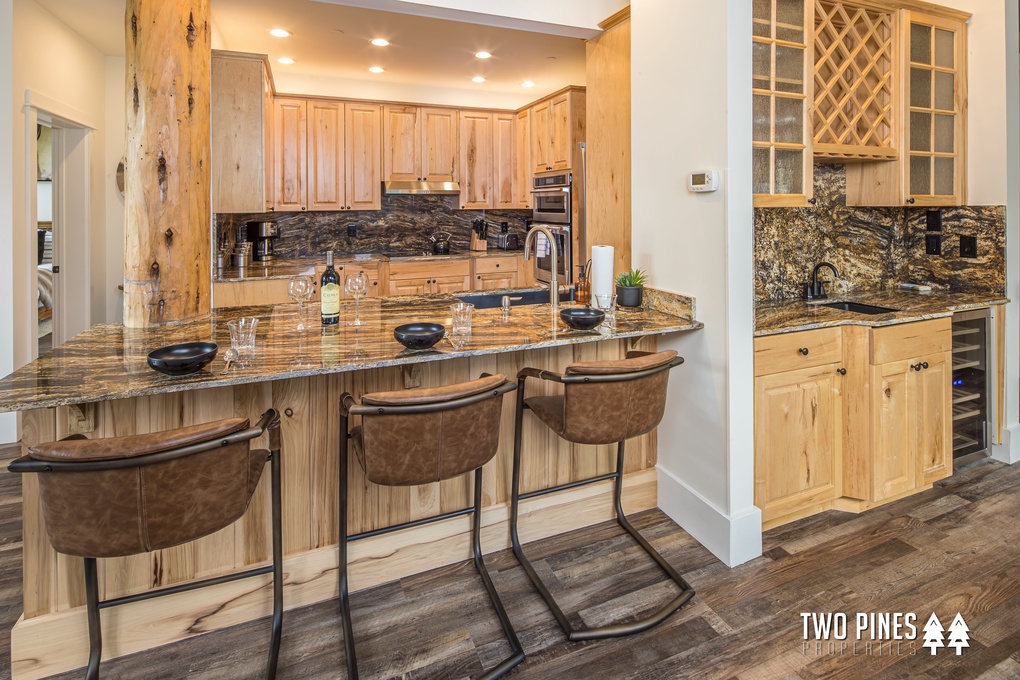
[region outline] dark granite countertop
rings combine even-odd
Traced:
[[[134,330],[115,324],[96,325],[0,381],[0,412],[13,411],[142,396],[457,358],[701,329],[701,322],[648,308],[619,308],[615,332],[575,331],[565,326],[547,304],[515,306],[505,322],[500,309],[475,309],[472,339],[457,351],[446,339],[428,351],[408,351],[393,338],[393,327],[412,321],[434,321],[451,328],[449,305],[457,300],[449,294],[371,298],[361,301],[361,315],[368,325],[355,328],[345,323],[353,317],[354,302],[342,302],[340,325],[322,327],[316,305],[306,305],[300,320],[296,304],[218,310],[206,317],[179,325]],[[160,347],[181,342],[213,340],[220,345],[220,354],[208,368],[188,376],[170,377],[148,368],[146,354]],[[259,317],[255,358],[249,365],[234,365],[224,376],[222,355],[230,345],[226,322],[241,316]],[[658,307],[673,311],[678,303],[692,310],[694,301],[677,295],[677,302]]]
[[[324,265],[324,259],[299,259],[297,260],[277,260],[267,266],[257,262],[250,264],[242,273],[235,267],[229,267],[217,272],[214,278],[214,283],[236,282],[253,280],[284,279],[300,275],[315,276],[316,268]],[[519,249],[510,251],[500,250],[493,250],[457,253],[446,255],[433,255],[429,254],[401,256],[391,256],[379,254],[335,254],[335,263],[343,266],[360,262],[370,263],[389,262],[422,261],[434,260],[440,261],[473,259],[477,258],[514,256],[524,251]]]
[[[760,305],[755,310],[755,337],[790,332],[852,324],[870,326],[882,326],[951,316],[954,312],[987,307],[1008,302],[1008,298],[993,292],[940,292],[922,293],[898,290],[856,293],[845,297],[838,296],[815,302],[796,300]],[[875,306],[892,308],[898,311],[873,315],[863,314],[823,307],[818,302],[853,301]]]

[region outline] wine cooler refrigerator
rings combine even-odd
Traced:
[[[954,313],[952,327],[952,367],[953,461],[956,468],[989,455],[995,411],[993,393],[995,370],[991,348],[993,318],[988,309]]]

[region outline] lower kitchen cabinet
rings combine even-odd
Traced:
[[[422,260],[405,262],[391,261],[389,265],[388,288],[388,295],[419,295],[446,292],[461,292],[471,289],[471,261],[465,259],[448,261]]]
[[[852,325],[756,338],[755,345],[755,501],[763,514],[763,525],[767,528],[831,508],[859,511],[924,489],[952,473],[951,440],[951,319],[946,318],[874,328]]]
[[[506,289],[518,287],[518,259],[515,255],[496,257],[476,258],[474,262],[474,278],[472,282],[472,289],[477,291]]]

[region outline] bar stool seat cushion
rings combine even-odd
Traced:
[[[524,399],[526,404],[542,422],[564,439],[576,443],[597,445],[614,443],[644,434],[655,428],[663,417],[668,375],[667,370],[653,375],[620,382],[569,383],[564,385],[564,394],[555,396],[535,396]],[[566,375],[587,375],[598,376],[633,373],[662,366],[674,360],[678,354],[673,350],[665,350],[654,354],[642,354],[617,361],[581,362],[567,366]]]
[[[60,553],[84,557],[116,557],[154,551],[191,541],[224,528],[242,516],[256,487],[270,452],[250,449],[247,440],[230,445],[156,464],[112,470],[50,473],[39,474],[44,518],[52,546]],[[28,455],[36,460],[66,463],[117,460],[161,452],[217,439],[249,428],[248,419],[232,418],[170,431],[101,439],[70,439],[30,447]]]
[[[361,425],[351,429],[351,437],[356,456],[368,480],[379,485],[400,486],[427,484],[455,477],[482,466],[494,456],[498,446],[499,428],[490,426],[494,421],[498,423],[503,401],[495,393],[493,397],[459,409],[440,412],[365,416]],[[455,385],[367,394],[362,397],[362,405],[407,406],[446,402],[492,390],[502,385],[506,379],[504,375],[494,375]]]

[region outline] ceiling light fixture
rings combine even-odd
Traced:
[[[486,78],[485,78],[481,76],[476,76],[472,78],[472,81],[476,83],[481,83],[486,82]]]
[[[270,35],[280,38],[290,37],[291,33],[285,29],[275,28],[268,31]]]
[[[370,72],[375,73],[382,73],[386,70],[384,68],[377,66],[373,66],[368,69]]]
[[[534,87],[535,83],[532,81],[523,81],[520,86],[531,88],[529,87]]]
[[[483,51],[480,51],[475,53],[474,57],[481,59],[487,59],[491,57],[491,53]]]
[[[381,38],[378,38],[371,40],[371,44],[375,46],[384,47],[390,44],[388,40]]]
[[[284,64],[287,65],[293,64],[295,63],[294,59],[287,57],[282,57],[277,59],[278,63]]]

